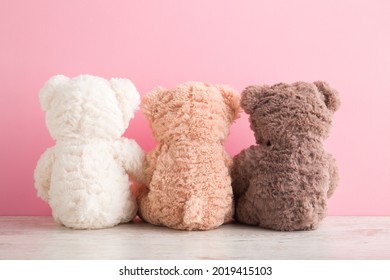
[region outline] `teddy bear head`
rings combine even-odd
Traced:
[[[257,143],[268,146],[280,144],[290,144],[308,138],[321,140],[326,138],[330,130],[333,114],[338,108],[340,103],[338,93],[325,82],[318,81],[313,83],[299,82],[291,84],[280,83],[272,86],[249,86],[243,91],[241,101],[241,106],[249,116],[251,128],[254,132]]]
[[[134,113],[138,108],[140,101],[140,96],[132,82],[126,79],[115,78],[108,80],[98,77],[90,75],[81,75],[72,79],[62,75],[56,75],[48,80],[41,90],[39,96],[42,109],[46,112],[46,123],[51,136],[56,140],[64,140],[86,138],[90,139],[94,138],[113,139],[121,136],[127,128],[130,119],[134,117]]]
[[[172,89],[165,89],[161,87],[156,88],[143,97],[141,106],[143,113],[150,123],[154,137],[159,141],[166,141],[182,139],[185,140],[194,140],[198,139],[214,141],[222,141],[227,137],[230,125],[238,117],[240,108],[239,103],[239,98],[236,92],[228,86],[218,85],[215,86],[208,83],[196,82],[188,82],[179,85]]]

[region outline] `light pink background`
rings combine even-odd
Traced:
[[[241,91],[245,86],[256,83],[269,83],[326,80],[341,93],[342,108],[335,114],[333,131],[325,144],[338,160],[341,177],[339,187],[329,204],[329,214],[334,215],[390,215],[390,1],[249,1],[203,0],[125,1],[69,0],[65,1],[39,0],[30,1],[12,0],[0,0],[0,102],[0,215],[47,215],[51,213],[48,206],[37,198],[33,184],[33,172],[36,162],[43,151],[53,144],[45,125],[45,116],[38,104],[38,90],[50,76],[61,73],[70,76],[86,73],[107,77],[124,77],[132,79],[142,94],[159,85],[170,87],[187,80],[208,81],[214,83],[227,83]],[[255,142],[247,121],[247,116],[243,115],[233,126],[225,147],[233,155]],[[125,135],[136,140],[147,151],[154,145],[149,127],[142,114],[138,112]]]

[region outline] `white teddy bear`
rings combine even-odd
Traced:
[[[135,141],[121,137],[138,107],[140,102],[140,96],[131,80],[114,78],[109,81],[99,77],[88,75],[82,75],[71,79],[62,75],[57,75],[48,80],[40,92],[40,102],[43,109],[46,113],[46,124],[51,135],[56,141],[56,145],[46,150],[39,160],[34,174],[35,184],[39,197],[48,202],[52,209],[52,215],[57,222],[71,228],[80,229],[93,229],[109,227],[132,220],[138,211],[135,199],[130,190],[129,176],[138,181],[143,182],[143,170],[142,165],[144,153]]]

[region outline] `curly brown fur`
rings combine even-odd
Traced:
[[[245,112],[249,114],[251,127],[254,132],[257,145],[252,146],[235,156],[231,173],[233,190],[236,203],[235,217],[237,221],[244,223],[272,229],[286,231],[315,229],[321,220],[326,216],[327,208],[327,198],[332,195],[338,180],[338,173],[334,158],[324,150],[322,141],[328,136],[331,125],[333,114],[339,107],[338,93],[325,82],[319,81],[314,83],[299,82],[292,84],[277,84],[271,87],[267,86],[249,86],[242,92],[241,105]]]
[[[155,149],[146,156],[146,186],[142,186],[139,192],[139,214],[144,220],[156,225],[162,225],[176,229],[187,230],[206,230],[215,228],[232,219],[233,213],[233,196],[229,171],[232,161],[224,149],[223,142],[228,134],[230,125],[237,117],[239,110],[239,98],[235,91],[227,87],[195,82],[187,82],[169,90],[158,88],[147,94],[142,101],[142,109],[151,126],[153,134],[159,143]]]

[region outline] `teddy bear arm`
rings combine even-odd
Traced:
[[[230,173],[233,163],[232,157],[224,150],[223,151],[223,157],[225,166],[228,168],[228,169]]]
[[[141,183],[145,183],[144,168],[144,162],[145,154],[138,144],[134,140],[130,140],[125,138],[121,138],[120,145],[117,146],[117,154],[120,161],[126,171],[131,178]]]
[[[39,197],[48,202],[49,196],[49,192],[51,180],[52,169],[55,159],[54,146],[46,150],[41,156],[38,161],[34,173],[35,188],[37,189],[37,193]]]
[[[338,183],[339,179],[339,177],[338,168],[335,160],[331,154],[328,154],[329,173],[330,180],[329,184],[329,188],[327,192],[327,197],[329,198],[332,196],[335,189]]]
[[[160,155],[160,151],[158,145],[156,148],[145,156],[143,162],[145,181],[146,182],[134,184],[135,194],[137,202],[140,206],[138,215],[139,214],[142,219],[150,221],[149,217],[147,213],[148,213],[150,207],[150,203],[148,195],[149,191],[149,186],[152,180],[153,174],[156,169],[157,161],[158,156]]]
[[[237,178],[237,177],[234,179],[232,179],[232,187],[234,195],[234,196],[238,198],[242,196],[247,190],[249,186],[249,181],[244,178],[241,177]]]
[[[237,155],[233,158],[233,165],[231,170],[232,184],[234,195],[238,197],[242,196],[247,190],[249,186],[250,177],[253,170],[253,160],[251,160],[253,156],[253,147],[251,147],[245,150],[244,150]]]
[[[161,150],[157,148],[152,151],[146,155],[145,160],[145,173],[146,181],[147,185],[149,185],[152,179],[154,171],[156,170],[157,164],[157,160],[161,153]]]

